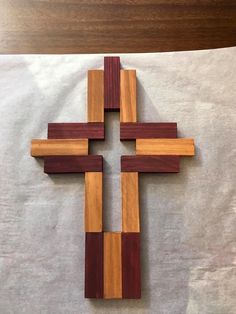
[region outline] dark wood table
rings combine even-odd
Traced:
[[[230,0],[106,0],[0,0],[0,53],[81,53],[130,52],[148,52],[201,49],[236,46],[236,0]]]

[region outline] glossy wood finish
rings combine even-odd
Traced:
[[[104,235],[104,299],[118,299],[122,298],[122,276],[121,253],[121,232],[105,232]]]
[[[67,139],[61,140],[57,139],[53,140],[52,139],[46,140],[37,139],[33,139],[31,142],[31,156],[36,157],[52,156],[63,155],[69,155],[73,156],[84,155],[88,155],[88,140],[86,139],[79,139],[75,140]]]
[[[180,160],[179,156],[152,156],[154,155],[146,156],[141,156],[135,155],[137,156],[121,156],[121,171],[124,172],[129,172],[152,173],[175,173],[179,172]]]
[[[179,138],[177,139],[137,139],[136,142],[136,154],[139,155],[170,155],[189,156],[193,156],[194,154],[194,143],[193,139]]]
[[[135,298],[133,299],[141,298],[141,280],[140,267],[141,269],[140,260],[140,233],[122,233],[122,297],[125,298]]]
[[[102,225],[103,203],[103,173],[101,172],[86,172],[85,175],[85,231],[88,232],[101,232],[102,230]]]
[[[104,71],[102,70],[89,70],[88,72],[87,97],[87,118],[88,122],[104,122]]]
[[[104,138],[105,131],[104,130],[104,123],[98,122],[91,122],[87,123],[49,123],[48,126],[48,138],[51,139],[74,139],[85,138],[97,140],[103,140]]]
[[[147,52],[204,49],[231,46],[236,46],[236,2],[232,0],[206,0],[202,1],[194,0],[170,0],[166,1],[160,0],[125,0],[121,1],[113,0],[59,0],[36,0],[32,1],[24,0],[17,1],[9,0],[0,0],[0,36],[1,40],[0,53],[93,53],[116,52]]]
[[[96,172],[102,172],[103,170],[103,156],[97,155],[88,155],[86,156],[57,156],[45,157],[44,160],[44,172],[48,174],[69,173],[73,173]]]
[[[85,241],[85,298],[103,298],[103,232],[97,232],[99,233],[94,232],[88,233],[87,231]]]
[[[138,177],[138,173],[136,172],[122,172],[121,175],[121,180],[122,202],[122,231],[125,232],[140,232],[140,225],[139,202],[139,194]]]
[[[176,138],[177,136],[177,123],[144,123],[138,122],[136,123],[121,123],[120,126],[120,139],[123,140],[133,140],[139,138],[145,139],[146,138]]]
[[[120,107],[120,57],[104,57],[104,107],[106,111],[119,111]]]
[[[136,70],[121,70],[120,73],[120,122],[136,122],[137,120],[137,114],[136,93]]]

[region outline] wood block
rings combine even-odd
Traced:
[[[136,98],[136,70],[121,70],[120,73],[120,121],[123,122],[136,122],[137,120]]]
[[[106,111],[119,111],[120,107],[120,57],[104,57],[104,107]]]
[[[177,123],[121,123],[120,126],[120,139],[123,140],[132,140],[140,138],[144,139],[149,138],[176,138],[177,136]]]
[[[70,139],[62,140],[57,139],[55,140],[48,139],[44,140],[37,139],[33,139],[31,142],[31,155],[34,157],[54,156],[63,155],[88,155],[88,140],[86,139],[80,139],[74,140]]]
[[[104,122],[104,71],[102,70],[89,70],[88,73],[88,84],[87,105],[87,116],[88,122]]]
[[[122,298],[122,278],[121,255],[121,233],[115,232],[105,232],[104,235],[104,298],[109,299]]]
[[[51,139],[76,139],[85,138],[93,140],[103,140],[104,138],[104,123],[100,122],[90,122],[86,123],[49,123],[48,126],[48,138]]]
[[[179,164],[180,159],[179,156],[157,156],[153,155],[145,156],[135,155],[137,156],[121,156],[121,171],[124,172],[128,172],[159,173],[175,173],[179,172]]]
[[[85,298],[103,298],[103,232],[87,232],[85,242]]]
[[[138,172],[122,172],[121,175],[121,179],[122,201],[122,231],[125,232],[139,232],[140,230],[139,206],[139,199],[138,176]]]
[[[141,289],[140,258],[140,233],[122,233],[122,298],[136,299],[141,298]]]
[[[177,138],[179,139],[137,139],[136,142],[136,154],[139,155],[170,155],[189,156],[193,156],[194,154],[194,143],[193,139]]]
[[[103,180],[102,176],[102,172],[86,172],[85,175],[85,231],[88,232],[101,232],[102,230],[102,208],[103,204],[102,203],[103,189],[102,182]]]
[[[103,170],[103,156],[97,155],[88,155],[86,156],[53,156],[45,157],[44,160],[44,172],[49,174],[66,173],[73,173],[96,172],[102,172]]]

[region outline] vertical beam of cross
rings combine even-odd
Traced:
[[[143,123],[137,122],[136,82],[136,70],[120,70],[120,57],[104,57],[104,70],[88,70],[87,123],[48,123],[48,139],[42,140],[32,140],[31,147],[31,156],[36,157],[44,157],[44,172],[48,174],[61,173],[85,173],[85,298],[121,299],[130,298],[136,299],[141,297],[140,233],[140,219],[138,173],[178,173],[180,156],[194,156],[194,143],[192,139],[177,138],[177,123]],[[94,140],[104,140],[105,136],[104,127],[104,111],[120,111],[120,140],[132,140],[136,142],[136,155],[121,157],[121,184],[122,206],[122,230],[118,232],[104,232],[103,223],[103,201],[102,197],[103,179],[103,157],[99,155],[89,155],[89,141]]]

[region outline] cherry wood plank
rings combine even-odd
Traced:
[[[33,139],[31,142],[31,156],[34,157],[57,156],[64,155],[66,156],[69,155],[79,156],[77,155],[88,155],[88,140],[86,139],[62,139],[64,140],[58,139]]]
[[[44,160],[44,172],[48,174],[69,173],[73,173],[96,172],[102,172],[103,170],[103,156],[99,155],[88,155],[86,156],[55,156],[45,157]]]
[[[122,298],[135,299],[141,298],[141,274],[140,251],[140,233],[122,233]]]
[[[87,123],[49,123],[48,126],[48,138],[51,139],[72,139],[87,138],[93,140],[104,140],[105,133],[104,128],[104,123],[100,122],[89,122]]]
[[[104,232],[104,299],[118,299],[122,298],[122,270],[121,261],[121,232]]]
[[[103,232],[86,232],[85,245],[85,298],[103,298]]]
[[[136,123],[121,123],[120,126],[120,139],[123,140],[133,140],[139,138],[145,139],[148,138],[176,138],[177,136],[177,123],[144,123],[138,122]]]
[[[104,107],[106,111],[119,111],[120,107],[120,57],[104,57]]]
[[[88,73],[88,77],[87,98],[87,118],[88,122],[104,122],[104,71],[102,70],[89,70]]]
[[[137,117],[136,90],[136,70],[121,70],[120,73],[120,121],[123,122],[135,122],[137,121]]]
[[[121,171],[124,172],[129,172],[152,173],[175,173],[179,172],[180,164],[180,160],[179,156],[156,156],[152,155],[148,156],[147,155],[143,156],[136,155],[134,156],[121,156]]]

